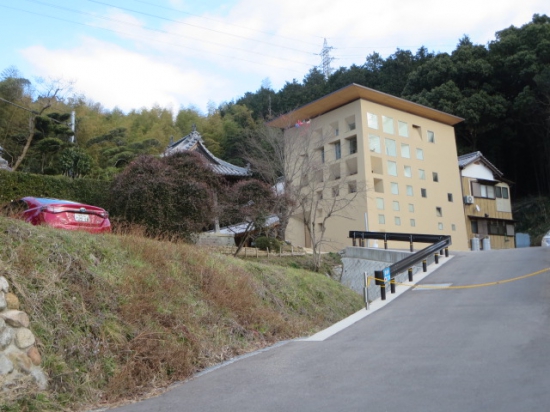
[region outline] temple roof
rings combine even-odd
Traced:
[[[184,151],[195,151],[202,155],[206,159],[208,164],[216,174],[227,176],[250,176],[251,172],[249,167],[243,168],[224,161],[218,158],[207,149],[200,133],[196,131],[195,125],[193,125],[192,132],[188,135],[175,142],[169,144],[164,153],[165,156]]]

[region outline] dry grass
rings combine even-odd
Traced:
[[[145,396],[155,389],[180,381],[209,366],[278,341],[306,335],[327,326],[361,308],[361,298],[325,276],[302,270],[258,263],[210,253],[193,246],[147,239],[133,235],[118,236],[112,235],[96,236],[85,233],[73,233],[29,226],[21,222],[0,218],[0,275],[5,276],[31,319],[31,328],[37,337],[44,368],[50,379],[50,387],[46,393],[19,393],[16,399],[0,405],[0,411],[78,410]]]

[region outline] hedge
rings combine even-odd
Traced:
[[[109,189],[111,185],[111,181],[94,180],[83,178],[73,179],[63,176],[50,176],[0,170],[0,204],[6,203],[12,200],[28,196],[56,198],[77,201],[88,204],[99,206],[108,210],[110,205],[109,198]]]

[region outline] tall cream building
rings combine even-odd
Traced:
[[[286,232],[286,239],[295,245],[311,247],[312,240],[311,231],[324,232],[323,250],[336,250],[352,245],[347,233],[351,230],[452,235],[452,250],[469,250],[454,129],[463,119],[365,87],[352,84],[272,121],[268,124],[285,130],[285,138],[295,146],[290,152],[293,159],[288,167],[303,167],[302,173],[293,175],[293,185],[297,191],[315,193],[308,205],[310,209],[310,231],[306,230],[303,217],[305,210],[297,209],[289,222]],[[333,210],[339,199],[351,199],[342,210]],[[389,247],[408,248],[402,243],[389,243]],[[328,213],[332,213],[331,218],[325,219]]]

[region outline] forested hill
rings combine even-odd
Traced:
[[[287,112],[352,83],[366,86],[462,117],[466,121],[456,127],[459,153],[479,150],[512,180],[515,199],[531,195],[550,195],[550,61],[550,18],[545,15],[534,15],[532,21],[520,27],[511,26],[496,33],[493,41],[486,45],[474,45],[467,36],[460,39],[453,53],[435,53],[423,48],[415,52],[399,49],[385,59],[378,52],[367,56],[364,65],[338,68],[327,78],[317,69],[310,70],[302,81],[290,80],[278,92],[266,85],[235,100],[211,107],[206,115],[192,107],[180,109],[174,119],[171,110],[159,107],[122,113],[119,109],[107,110],[81,96],[53,95],[32,93],[33,85],[13,68],[6,69],[0,77],[0,144],[4,149],[3,157],[13,166],[20,160],[17,170],[39,173],[108,178],[117,173],[140,153],[160,154],[173,136],[175,140],[189,133],[194,123],[213,153],[233,163],[244,165],[243,142],[248,138],[261,135],[264,121]],[[71,143],[71,132],[66,126],[71,109],[76,111],[76,145]],[[35,127],[29,135],[29,113],[20,107],[29,108],[35,115]],[[30,134],[33,138],[27,149]]]
[[[456,48],[451,54],[430,52],[425,48],[420,48],[416,53],[406,50],[398,50],[384,60],[377,52],[368,56],[364,65],[338,68],[327,80],[319,70],[311,70],[301,83],[295,80],[289,82],[278,92],[263,88],[254,93],[248,93],[235,103],[249,107],[256,118],[266,118],[291,110],[352,83],[356,83],[462,117],[466,121],[456,127],[459,154],[479,150],[502,170],[507,178],[515,182],[515,196],[550,194],[550,18],[545,15],[535,15],[531,22],[519,28],[513,26],[495,33],[495,40],[486,45],[474,45],[467,36],[459,40]]]

